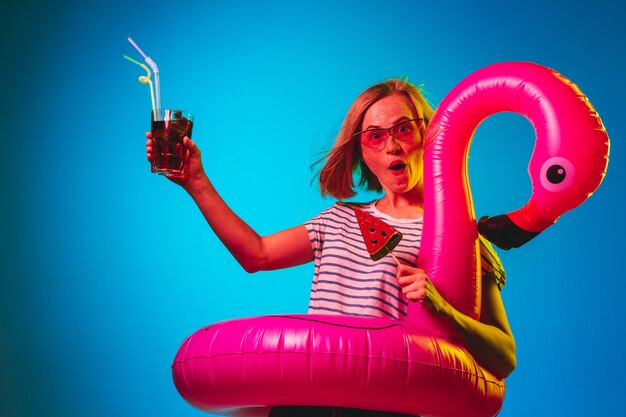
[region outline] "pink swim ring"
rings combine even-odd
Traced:
[[[502,406],[506,384],[480,366],[457,340],[453,331],[418,305],[411,302],[406,320],[322,315],[280,315],[231,320],[211,325],[196,332],[183,342],[172,364],[174,382],[181,395],[194,406],[212,413],[237,416],[261,415],[271,406],[298,405],[318,405],[380,410],[426,416],[488,417],[497,415]],[[536,144],[528,167],[534,192],[525,206],[508,214],[480,220],[481,233],[503,248],[519,246],[556,221],[561,214],[576,207],[598,187],[604,176],[608,162],[609,140],[598,115],[577,86],[555,71],[536,64],[515,62],[491,65],[467,77],[446,96],[435,113],[425,140],[425,213],[420,264],[445,298],[464,313],[479,319],[481,290],[478,275],[477,227],[467,175],[467,157],[472,136],[477,126],[488,116],[503,111],[519,113],[529,119],[536,131]]]

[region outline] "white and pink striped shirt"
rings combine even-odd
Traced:
[[[421,239],[423,219],[396,219],[379,211],[375,206],[375,201],[364,204],[338,202],[309,221],[305,223],[314,252],[314,274],[309,307],[309,314],[328,314],[351,315],[394,318],[402,320],[406,316],[408,302],[402,293],[396,277],[396,263],[390,255],[372,262],[364,242],[352,207],[357,207],[389,224],[400,232],[403,237],[393,253],[404,263],[416,267]],[[480,238],[483,274],[492,274],[501,289],[504,284],[505,276],[497,255],[488,242]]]

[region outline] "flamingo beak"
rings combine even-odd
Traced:
[[[478,223],[478,232],[488,240],[502,249],[508,250],[512,248],[517,248],[523,245],[539,234],[541,232],[533,232],[527,231],[518,226],[512,221],[508,215],[504,214],[493,217],[485,216],[480,219]]]

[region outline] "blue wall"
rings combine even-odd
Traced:
[[[598,110],[612,139],[609,173],[600,189],[585,203],[524,248],[500,254],[509,274],[503,296],[518,345],[518,367],[510,378],[502,416],[615,415],[622,413],[626,379],[621,353],[625,287],[622,277],[626,228],[622,212],[624,205],[624,113],[625,5],[605,0],[591,2],[530,0],[515,6],[496,1],[399,2],[353,1],[282,2],[202,1],[181,3],[110,0],[93,4],[79,0],[45,7],[29,1],[7,8],[0,19],[3,87],[2,114],[2,262],[0,266],[0,416],[203,416],[179,397],[171,381],[170,364],[182,338],[206,324],[235,317],[306,311],[312,265],[248,276],[221,246],[188,196],[174,184],[149,172],[143,134],[149,127],[150,93],[136,80],[142,71],[122,58],[122,53],[138,57],[125,38],[132,35],[160,66],[163,104],[195,112],[194,138],[203,151],[205,168],[229,205],[262,234],[299,224],[333,203],[319,197],[309,164],[330,144],[352,99],[366,86],[392,76],[405,76],[424,87],[435,106],[464,76],[490,63],[512,60],[534,61],[556,69],[578,84]],[[528,122],[516,115],[496,115],[479,127],[472,147],[470,171],[478,216],[510,211],[526,201],[531,188],[525,171],[535,137]]]

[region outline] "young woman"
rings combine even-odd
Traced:
[[[482,308],[480,322],[458,311],[442,297],[423,271],[416,266],[420,243],[423,208],[423,137],[433,111],[416,86],[402,80],[392,79],[366,89],[351,105],[335,143],[320,172],[320,187],[322,195],[330,195],[341,201],[304,224],[266,236],[260,236],[231,210],[218,194],[203,170],[200,149],[187,137],[184,142],[189,151],[187,170],[184,178],[169,178],[185,189],[194,200],[213,230],[246,271],[251,272],[289,267],[313,261],[315,268],[309,312],[314,313],[362,315],[403,319],[409,302],[420,302],[452,323],[475,360],[499,378],[509,376],[515,366],[515,341],[509,326],[500,293],[505,278],[499,259],[489,244],[481,238],[482,278]],[[373,263],[366,251],[353,210],[354,205],[393,226],[404,235],[394,252],[402,262],[399,267],[389,256]],[[377,416],[394,414],[343,409],[275,407],[270,416]],[[340,202],[355,195],[354,173],[360,176],[358,185],[382,192],[382,198],[366,204]],[[152,134],[147,133],[147,157],[152,160]]]

